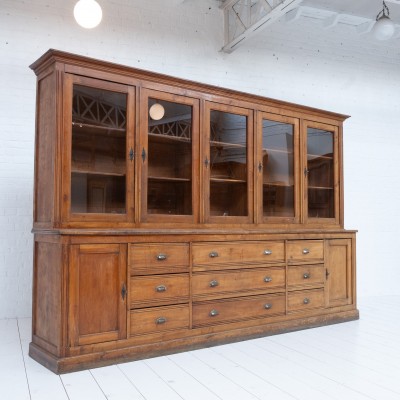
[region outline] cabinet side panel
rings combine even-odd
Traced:
[[[33,290],[33,343],[39,339],[41,347],[46,347],[46,350],[58,355],[61,344],[61,322],[62,311],[61,307],[62,291],[62,245],[57,243],[49,243],[35,242],[35,249],[34,279]]]
[[[55,155],[56,127],[56,74],[53,73],[38,81],[37,92],[37,115],[35,168],[36,181],[35,188],[35,204],[34,221],[37,223],[49,223],[53,221],[54,209],[54,187]]]

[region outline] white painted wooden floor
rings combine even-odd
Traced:
[[[0,400],[56,400],[60,399],[79,400],[103,399],[144,400],[248,400],[252,399],[269,400],[323,400],[327,399],[354,400],[400,400],[400,296],[386,296],[375,298],[360,299],[359,304],[361,319],[357,321],[237,343],[173,355],[58,376],[50,372],[30,358],[27,353],[30,339],[30,319],[16,319],[0,320]]]

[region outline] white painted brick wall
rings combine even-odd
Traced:
[[[358,229],[358,295],[398,294],[397,283],[400,279],[397,257],[400,216],[400,188],[398,179],[400,142],[398,130],[400,112],[400,53],[366,36],[359,36],[349,27],[342,25],[323,31],[318,21],[302,19],[291,24],[278,23],[229,55],[219,52],[223,44],[222,15],[215,0],[187,0],[179,7],[176,0],[98,0],[103,8],[104,20],[98,28],[89,32],[76,25],[71,14],[75,0],[1,0],[0,5],[0,318],[30,315],[32,267],[32,204],[35,95],[35,76],[28,66],[50,47],[198,81],[352,115],[345,125],[345,227]]]

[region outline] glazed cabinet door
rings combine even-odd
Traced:
[[[256,175],[258,203],[261,208],[257,213],[259,222],[295,223],[300,221],[299,170],[299,119],[267,113],[258,113],[257,129],[261,136],[257,136],[257,146]]]
[[[198,194],[199,189],[198,180],[199,168],[198,164],[199,150],[199,101],[189,97],[147,89],[143,89],[141,93],[141,130],[139,151],[141,175],[139,190],[141,205],[141,212],[140,221],[145,222],[198,222]]]
[[[101,224],[132,221],[134,214],[134,133],[135,92],[133,87],[72,75],[66,74],[64,85],[64,118],[65,140],[63,151],[63,169],[62,173],[63,187],[62,211],[65,221],[96,221]]]
[[[81,244],[71,246],[69,277],[69,295],[70,299],[69,314],[69,340],[70,346],[76,346],[117,340],[126,338],[127,322],[127,303],[126,254],[127,250],[125,244]]]
[[[355,297],[355,280],[354,259],[352,241],[351,239],[332,239],[326,241],[326,270],[327,304],[328,307],[342,306],[353,304],[353,297]]]
[[[313,223],[339,224],[340,218],[340,188],[339,165],[339,131],[338,127],[314,122],[303,121],[303,154],[306,156],[303,158],[304,194],[304,222]]]
[[[253,221],[253,111],[245,108],[207,102],[205,106],[205,130],[207,134],[203,146],[203,158],[202,162],[204,187],[203,206],[205,222],[220,223],[248,223]]]

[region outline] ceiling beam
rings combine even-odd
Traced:
[[[221,6],[224,13],[224,18],[225,40],[224,45],[221,50],[227,53],[231,53],[242,43],[276,21],[290,11],[299,6],[302,0],[226,0]]]

